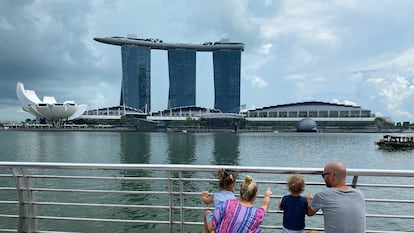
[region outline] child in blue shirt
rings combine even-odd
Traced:
[[[225,201],[229,199],[237,199],[234,195],[236,180],[235,175],[230,171],[222,168],[218,170],[217,174],[219,179],[219,185],[220,191],[216,192],[211,195],[209,195],[208,191],[203,191],[201,195],[202,200],[204,204],[208,205],[214,202],[214,207],[215,207],[221,204]],[[208,228],[208,222],[212,219],[213,215],[212,211],[206,209],[203,220],[204,220],[205,232],[209,233]]]
[[[311,200],[310,195],[306,195],[302,196],[300,194],[304,191],[305,183],[303,177],[298,174],[294,174],[287,180],[287,185],[290,195],[283,196],[279,203],[279,209],[284,211],[283,218],[283,224],[282,233],[303,233],[305,226],[305,215],[310,204],[307,200]]]

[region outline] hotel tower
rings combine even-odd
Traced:
[[[137,108],[146,111],[151,111],[151,49],[168,50],[169,83],[168,104],[168,108],[173,108],[185,106],[192,106],[196,105],[196,52],[213,52],[214,86],[214,108],[220,110],[225,113],[238,113],[240,106],[240,79],[241,53],[244,49],[244,43],[234,43],[227,40],[222,40],[218,42],[208,42],[201,44],[180,44],[166,43],[161,40],[155,39],[140,39],[130,35],[127,37],[117,37],[95,38],[93,39],[99,42],[121,46],[122,66],[122,79],[120,105]]]

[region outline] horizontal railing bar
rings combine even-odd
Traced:
[[[365,201],[368,202],[373,202],[394,203],[408,203],[413,204],[414,200],[410,200],[388,199],[372,199],[366,198]],[[115,193],[123,193],[128,192],[125,194],[168,194],[168,192],[160,192],[140,191],[120,191]],[[80,190],[64,190],[58,189],[60,190],[52,189],[45,190],[35,189],[30,189],[33,191],[48,191],[69,192],[76,192]],[[58,206],[59,202],[34,202],[37,204],[42,205],[40,204],[46,205],[57,204]],[[0,204],[18,204],[18,201],[0,201]],[[62,205],[87,205],[87,203],[60,203]],[[186,195],[198,195],[201,193],[196,193],[184,192],[181,194]],[[96,190],[83,190],[81,191],[86,191],[89,193],[91,192],[95,194]],[[108,194],[107,190],[98,190],[100,194],[101,193],[103,192]],[[273,199],[274,198],[278,199],[282,197],[283,196],[279,196],[273,197],[274,196],[270,197]],[[170,194],[179,195],[180,193],[178,192],[174,192]],[[97,205],[101,205],[103,206],[107,204],[95,204]],[[110,206],[110,204],[107,205]]]
[[[414,185],[401,185],[381,184],[358,184],[357,187],[366,187],[385,188],[414,188]],[[13,191],[17,188],[13,187],[0,187],[0,191],[3,190]],[[325,185],[322,183],[316,183],[318,184],[312,183],[307,183],[305,184],[309,186],[312,185]],[[32,190],[34,191],[46,191],[49,190],[45,188],[42,190],[40,188],[37,190]],[[169,180],[179,180],[179,178],[172,178]],[[155,179],[145,179],[148,181],[154,181]],[[285,184],[286,182],[282,183],[273,183],[276,184]],[[68,189],[59,189],[62,190],[70,190]],[[50,190],[54,190],[55,189],[48,189]],[[255,182],[259,184],[261,183],[257,182]],[[351,186],[351,184],[347,184],[350,186]],[[74,190],[77,191],[81,191],[79,190]],[[57,191],[59,190],[57,189],[55,190]],[[156,179],[158,180],[160,180],[161,179]],[[60,177],[55,177],[58,178]],[[163,180],[166,181],[168,180]],[[198,180],[193,180],[196,181]]]
[[[190,222],[184,221],[186,222],[182,222],[183,224],[188,225],[203,225],[203,222]],[[173,221],[174,224],[178,224],[177,223],[181,224],[181,222],[177,221]]]
[[[116,180],[145,181],[166,181],[170,180],[168,178],[156,177],[135,177],[115,176],[71,176],[51,175],[27,175],[23,177],[25,177],[40,179],[82,179],[103,180]],[[24,176],[20,175],[15,176],[18,177],[22,177]]]
[[[37,233],[81,233],[79,232],[72,232],[64,231],[66,232],[58,231],[37,231]],[[9,229],[0,229],[0,232],[17,232],[17,230]]]
[[[261,225],[260,227],[263,229],[282,229],[282,226],[276,225]],[[315,230],[317,229],[312,229]]]
[[[193,181],[198,182],[202,181],[211,182],[215,182],[215,179],[209,179],[187,178],[180,178],[174,177],[170,178],[154,177],[135,177],[113,176],[109,177],[89,176],[62,176],[54,175],[56,176],[48,175],[28,175],[24,177],[34,178],[38,178],[53,179],[51,178],[60,179],[82,179],[105,180],[122,180],[129,181],[127,180],[134,181],[170,181],[168,180],[177,181]],[[414,188],[414,185],[407,185],[399,184],[401,185],[385,184],[370,184],[358,183],[356,187],[370,187],[393,188]],[[261,184],[276,184],[274,185],[286,184],[286,181],[267,181],[257,180],[256,183]],[[309,186],[314,185],[325,185],[321,182],[308,182],[305,184]],[[14,188],[4,187],[0,187],[0,190],[14,190]],[[350,186],[353,184],[349,183],[346,185]],[[237,180],[240,182],[243,180]],[[15,176],[18,177],[23,177],[21,176]]]
[[[357,187],[368,187],[385,188],[414,188],[414,185],[401,185],[385,184],[361,184],[363,183],[359,184],[358,182]]]
[[[360,187],[366,187],[385,188],[414,188],[414,185],[402,185],[382,184],[364,184],[360,183],[355,186],[362,188]],[[149,179],[135,179],[133,180],[152,181],[168,181],[168,179],[162,178],[157,179],[151,178]],[[0,187],[0,191],[14,191],[16,187]],[[324,185],[324,183],[315,183],[307,182],[306,184],[307,186],[318,185],[316,186]],[[280,181],[282,182],[268,182],[266,183],[273,184],[286,184],[285,180],[284,182]],[[171,178],[170,180],[178,181],[180,179],[178,178]],[[188,181],[199,181],[201,180],[194,179],[190,180],[190,179],[185,180]],[[264,184],[266,182],[261,182],[259,181],[255,183],[261,184],[260,183]],[[62,178],[58,176],[57,176],[53,178]],[[73,179],[82,179],[79,177],[75,178]],[[348,186],[353,186],[349,182]],[[105,179],[106,179],[110,177],[105,177]],[[30,177],[32,176],[28,176],[26,177]],[[115,180],[117,179],[113,179],[111,180]],[[210,180],[213,181],[215,180]]]
[[[20,216],[16,215],[12,215],[0,214],[0,217],[3,218],[17,218]]]
[[[68,206],[75,206],[98,207],[108,207],[131,208],[140,208],[161,209],[169,209],[171,206],[150,205],[139,205],[117,204],[111,204],[89,203],[81,203],[51,202],[34,202],[30,203],[30,204],[45,205]],[[172,206],[172,209],[194,210],[215,209],[212,207],[203,207],[181,206]],[[409,215],[403,216],[405,215],[386,215],[366,214],[367,217],[385,217],[390,218],[388,217],[395,218],[414,218],[414,216]],[[405,203],[414,203],[414,200],[403,200],[405,201],[393,200],[380,199],[374,200],[375,199],[366,200],[366,201],[377,202]],[[269,210],[268,213],[283,213],[283,211],[275,210]],[[15,202],[10,202],[7,204],[19,204],[16,200]],[[24,202],[23,204],[27,204],[29,203]]]
[[[205,171],[207,172],[212,171],[216,172],[220,168],[225,168],[230,169],[236,172],[268,173],[271,174],[290,174],[294,173],[309,174],[321,174],[324,168],[308,168],[286,167],[265,167],[231,166],[205,165],[168,164],[110,164],[88,163],[66,163],[44,162],[12,162],[2,161],[0,163],[0,167],[24,168],[37,168],[60,169],[65,169],[110,170],[148,170],[152,171],[156,170],[169,171],[194,171],[201,172]],[[347,169],[347,174],[350,176],[387,176],[410,177],[414,177],[414,170],[393,170],[371,169]]]
[[[101,176],[72,176],[50,175],[26,175],[24,177],[28,178],[45,179],[79,179],[106,180],[111,180],[134,181],[183,181],[206,182],[216,182],[217,180],[218,179],[195,178],[183,178],[173,177],[169,178],[155,177],[136,177],[114,176],[107,177]],[[286,184],[286,181],[263,181],[257,180],[256,183],[261,184],[259,183],[266,184]],[[21,174],[16,176],[18,178],[23,177]],[[318,185],[322,184],[324,184],[320,182],[314,184]],[[237,180],[237,182],[242,182],[242,180]]]
[[[80,232],[73,232],[63,231],[65,232],[57,231],[38,231],[35,233],[82,233]]]
[[[168,195],[166,194],[181,195],[179,194],[188,195],[199,195],[202,193],[198,192],[171,192],[171,193],[164,191],[125,191],[103,190],[98,190],[66,189],[46,189],[32,188],[31,191],[57,192],[72,192],[95,193],[104,193],[127,194],[137,194],[141,195],[154,194],[163,194]],[[414,200],[410,200],[388,199],[372,199],[366,198],[365,201],[368,202],[372,202],[395,203],[414,203]],[[18,202],[16,201],[0,201],[0,204],[18,204]],[[272,196],[271,199],[279,199],[283,196]],[[20,190],[26,190],[24,188]],[[262,197],[260,194],[258,197]]]
[[[18,201],[0,201],[0,204],[18,204]]]
[[[138,208],[159,209],[170,209],[181,210],[179,209],[188,210],[204,210],[209,208],[205,207],[201,207],[183,206],[172,206],[150,205],[133,205],[123,204],[109,204],[89,203],[75,203],[55,202],[33,202],[30,204],[45,205],[68,206],[75,206],[96,207],[109,207],[130,208]],[[214,209],[215,208],[211,208],[209,209]],[[278,211],[276,212],[280,212],[282,211]]]
[[[168,209],[170,208],[169,206],[151,205],[126,205],[116,204],[82,203],[73,203],[53,202],[34,202],[30,204],[45,205],[68,206],[75,206],[98,207],[106,207],[129,208],[138,208],[159,209]],[[414,216],[410,215],[388,215],[368,214],[367,212],[366,217],[385,218],[389,218],[410,219],[414,219]],[[176,206],[172,206],[171,208],[177,210],[181,209],[186,210],[199,210],[212,209],[214,208],[200,207]],[[275,213],[282,214],[283,212],[284,211],[279,211],[269,210],[268,213]],[[17,217],[17,215],[0,215],[0,217]],[[414,202],[409,202],[412,203]]]
[[[45,189],[33,188],[29,190],[31,191],[35,191],[54,192],[72,192],[95,193],[101,193],[124,194],[134,194],[138,195],[159,194],[164,194],[166,195],[170,193],[164,191],[124,191],[102,190],[87,190],[75,189],[77,190],[71,189]],[[379,199],[367,198],[366,197],[365,202],[371,202],[394,203],[402,203],[413,204],[414,200],[392,199]],[[201,195],[201,192],[171,192],[170,194],[175,195],[180,195],[197,196]],[[16,201],[0,201],[0,204],[18,204],[18,202]],[[271,196],[271,199],[278,199],[282,198],[283,195],[277,195],[279,196],[273,195],[275,196]],[[257,196],[262,198],[262,195]],[[23,188],[22,188],[21,190],[27,190]],[[237,193],[236,196],[238,196]]]
[[[46,175],[48,176],[42,175],[29,175],[25,177],[34,178],[42,178],[53,179],[51,178],[60,179],[81,179],[104,180],[108,180],[141,181],[170,181],[168,180],[175,181],[191,181],[198,182],[202,181],[211,182],[215,182],[215,179],[208,179],[186,178],[170,178],[150,177],[152,178],[146,177],[121,177],[123,176],[115,177],[109,177],[87,176],[57,176]],[[402,184],[397,185],[391,184],[371,184],[359,183],[355,186],[360,187],[366,187],[389,188],[414,188],[414,185]],[[259,180],[255,183],[262,184],[276,184],[274,185],[286,184],[286,181],[263,181]],[[325,184],[321,182],[307,182],[306,185],[309,186],[315,185],[320,186]],[[6,187],[0,187],[0,190],[13,190],[16,188]],[[348,182],[347,186],[352,186],[352,184]],[[242,182],[239,179],[238,182]],[[15,176],[18,177],[23,177],[21,176]]]
[[[80,232],[56,231],[38,231],[38,233],[78,233]],[[395,231],[381,231],[371,230],[367,230],[366,233],[395,233]],[[264,225],[260,227],[264,229],[280,229],[283,227],[279,226],[268,226]],[[0,232],[17,232],[17,230],[9,229],[0,229]],[[304,230],[312,230],[321,231],[324,229],[322,228],[307,228]],[[191,222],[189,223],[185,223],[183,224],[190,225],[201,225],[199,224],[192,224]],[[401,233],[413,233],[411,232],[398,232]],[[174,224],[179,224],[181,223],[174,222]]]
[[[108,204],[102,204],[80,203],[61,203],[39,202],[35,202],[31,204],[35,204],[41,205],[74,206],[79,206],[100,207],[109,207],[130,208],[139,208],[160,209],[169,209],[169,206],[149,205],[130,205]],[[410,215],[390,215],[370,214],[366,214],[366,217],[385,218],[389,218],[410,219],[414,219],[414,216]],[[170,208],[178,210],[180,209],[187,210],[200,210],[207,209],[204,207],[199,207],[177,206],[173,206]],[[281,211],[273,211],[269,210],[269,213],[284,213]]]
[[[30,204],[45,205],[68,206],[75,206],[96,207],[110,207],[131,208],[139,208],[160,209],[168,209],[170,208],[178,210],[180,209],[187,210],[202,210],[209,209],[206,207],[202,207],[182,206],[172,206],[150,205],[138,205],[118,204],[109,204],[89,203],[75,203],[55,202],[33,202]],[[277,211],[280,212],[282,211]]]
[[[367,230],[366,233],[395,233],[395,231],[385,231],[371,230]],[[399,231],[398,233],[413,233],[411,232]]]
[[[366,214],[366,217],[384,218],[391,218],[408,219],[414,219],[414,216],[412,215],[390,215],[374,214]]]
[[[413,204],[414,202],[414,200],[407,200],[391,199],[370,199],[366,198],[365,201],[366,202],[375,202],[392,203],[409,203]]]
[[[64,231],[66,232],[56,231],[37,231],[40,233],[79,233],[77,232],[70,232]],[[264,229],[282,229],[282,227],[280,226],[268,226],[264,225],[260,227]],[[392,233],[396,231],[381,231],[367,230],[366,233]],[[201,223],[193,222],[185,222],[182,224],[189,225],[201,225]],[[17,232],[16,230],[6,229],[0,229],[0,232]],[[310,230],[323,231],[323,228],[311,228],[307,229],[304,230]],[[176,221],[172,223],[175,224],[181,224],[181,222],[176,222]],[[401,233],[413,233],[411,232],[398,232]],[[167,223],[162,223],[165,224]]]
[[[23,188],[19,190],[25,190],[43,192],[71,192],[90,193],[104,193],[109,194],[107,193],[116,194],[169,194],[169,192],[165,191],[130,191],[124,190],[126,191],[110,190],[97,190],[77,189],[59,189],[39,188],[33,188],[29,189]]]
[[[116,219],[96,218],[91,218],[65,217],[61,216],[57,217],[49,216],[36,216],[35,219],[52,220],[59,220],[78,221],[84,221],[103,222],[107,222],[126,223],[144,223],[163,224],[169,224],[170,222],[171,221],[153,220],[141,220],[121,219]]]
[[[398,185],[388,184],[371,184],[359,183],[355,185],[358,187],[371,187],[390,188],[414,188],[414,185],[402,184]],[[258,181],[254,181],[258,184],[266,184],[285,185],[287,181],[268,181],[256,180]],[[307,187],[308,186],[313,186],[313,185],[317,186],[321,186],[321,185],[325,186],[325,183],[321,182],[306,182]],[[186,181],[204,181],[204,179],[184,178],[181,180]],[[352,186],[354,184],[350,183],[347,183],[348,186]],[[241,180],[237,180],[237,182],[241,183],[243,181]],[[211,178],[212,183],[213,182],[218,180],[213,180]]]
[[[17,232],[17,230],[7,229],[0,229],[0,232]]]
[[[129,208],[141,208],[160,209],[168,209],[171,207],[170,206],[150,205],[138,205],[118,204],[109,204],[89,203],[75,203],[57,202],[33,202],[33,204],[42,205],[47,205],[66,206],[76,206],[95,207],[110,207]]]

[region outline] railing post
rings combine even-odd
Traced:
[[[18,198],[19,206],[19,214],[18,233],[32,233],[38,231],[38,226],[36,218],[35,220],[36,212],[36,207],[34,203],[35,197],[34,193],[32,190],[32,180],[27,175],[27,169],[21,168],[13,168],[13,174],[15,181]]]
[[[182,176],[182,171],[179,171],[179,179],[180,197],[180,232],[184,232],[184,223],[183,208],[184,204],[183,191],[184,190]]]
[[[352,188],[356,188],[358,179],[358,176],[354,176],[352,182]]]
[[[168,177],[168,183],[169,201],[169,232],[172,233],[173,233],[173,202],[172,185],[171,172],[166,172],[169,174]]]

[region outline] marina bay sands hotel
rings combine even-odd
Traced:
[[[151,49],[168,50],[169,84],[168,109],[185,106],[196,106],[196,52],[213,52],[214,88],[215,95],[214,108],[220,110],[225,113],[238,113],[240,106],[240,77],[241,53],[244,49],[244,43],[232,43],[227,40],[222,40],[218,42],[208,42],[201,44],[196,44],[166,43],[158,39],[140,39],[130,35],[126,37],[116,37],[94,38],[95,41],[113,45],[121,46],[122,66],[122,79],[120,105],[137,108],[146,111],[151,111],[151,74],[150,70],[151,66]]]

